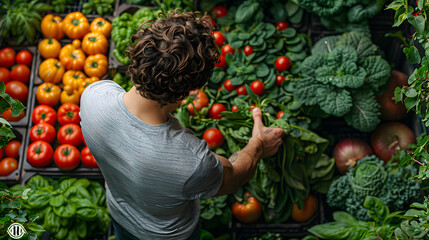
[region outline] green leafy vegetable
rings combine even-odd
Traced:
[[[379,118],[379,106],[376,100],[375,96],[378,92],[387,82],[390,76],[390,65],[381,57],[381,53],[377,46],[373,44],[369,38],[359,33],[351,32],[339,36],[323,38],[317,42],[312,50],[312,55],[306,58],[301,64],[302,78],[295,82],[295,86],[294,96],[299,102],[308,106],[317,105],[327,114],[339,117],[344,117],[347,123],[358,130],[365,132],[369,132],[375,129],[380,121]]]
[[[370,196],[377,197],[392,210],[404,210],[410,202],[417,200],[421,197],[420,187],[420,183],[415,181],[406,180],[417,171],[412,167],[403,168],[397,171],[391,171],[383,161],[374,156],[370,156],[358,161],[355,167],[350,167],[346,175],[339,177],[332,182],[327,195],[327,202],[329,206],[345,210],[360,220],[369,220],[371,214],[362,205],[366,196]]]

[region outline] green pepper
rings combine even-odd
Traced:
[[[128,91],[135,85],[129,80],[128,80],[126,89],[124,90]]]
[[[120,85],[123,83],[123,79],[122,74],[118,72],[119,73],[116,73],[113,79],[113,81]]]
[[[140,26],[141,24],[147,20],[155,19],[151,9],[147,8],[141,8],[133,15],[133,19],[134,29],[137,30]]]
[[[120,53],[118,49],[114,49],[113,52],[114,55],[119,62],[126,65],[130,64],[130,60],[124,55]]]

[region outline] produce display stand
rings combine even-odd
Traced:
[[[26,152],[28,147],[31,143],[29,131],[34,124],[31,119],[31,113],[38,104],[36,97],[37,86],[43,83],[38,74],[39,65],[44,61],[37,49],[37,44],[45,38],[39,32],[36,43],[32,46],[25,42],[19,46],[12,40],[5,41],[0,37],[0,48],[11,46],[16,51],[25,49],[30,51],[33,55],[29,85],[28,99],[26,104],[25,117],[16,122],[10,122],[16,135],[16,139],[22,142],[18,164],[18,169],[8,176],[0,177],[0,181],[4,182],[8,185],[21,184],[26,184],[31,177],[39,175],[56,179],[66,176],[100,181],[104,185],[104,179],[99,168],[87,168],[81,163],[75,170],[67,171],[60,170],[53,161],[49,166],[40,168],[32,166],[27,160]],[[277,233],[282,237],[289,238],[308,236],[308,229],[314,225],[332,221],[332,212],[337,209],[330,208],[326,202],[326,196],[317,194],[318,208],[316,213],[308,222],[300,223],[289,220],[282,224],[276,224],[264,223],[262,219],[255,223],[245,224],[233,219],[228,226],[228,230],[232,235],[233,239],[242,240],[260,236],[268,232]],[[402,31],[406,37],[411,31],[410,26],[404,24],[398,28],[392,27],[394,11],[387,11],[383,10],[370,21],[369,25],[373,41],[385,54],[386,60],[391,64],[392,68],[409,75],[413,72],[414,67],[408,63],[402,51],[402,42],[396,37],[386,37],[386,33]],[[323,120],[321,127],[316,133],[327,138],[331,137],[336,140],[330,142],[326,153],[331,155],[334,147],[338,142],[347,138],[358,138],[370,143],[371,133],[361,132],[347,125],[343,118],[330,117]],[[340,34],[334,31],[326,29],[321,23],[319,17],[305,11],[300,24],[292,24],[291,26],[296,29],[298,33],[306,33],[313,44],[323,37]],[[108,59],[108,72],[102,79],[112,79],[116,72],[125,73],[127,66],[120,63],[113,54],[115,43],[109,38],[109,45],[106,55]],[[102,17],[111,22],[125,12],[132,14],[142,7],[153,8],[153,6],[145,6],[128,4],[125,0],[116,0],[114,4],[114,10],[112,15]],[[429,128],[423,125],[421,116],[412,113],[400,121],[411,128],[417,136],[423,133],[429,133]],[[53,12],[46,12],[59,16],[63,19],[69,12],[82,11],[82,5],[89,0],[77,0],[71,5],[67,6],[65,13],[57,14]],[[107,234],[97,233],[90,239],[106,240],[115,233],[111,223]],[[86,16],[89,22],[100,16],[94,12]],[[60,42],[62,46],[73,41],[66,36]],[[195,10],[200,10],[200,0],[194,0]],[[46,231],[41,240],[50,240],[50,233]],[[52,146],[54,150],[60,143],[56,139]],[[227,0],[224,5],[228,7],[232,4],[233,0]],[[85,144],[81,143],[78,149],[82,150]],[[57,131],[60,127],[58,122],[55,126]],[[267,19],[274,24],[274,19]],[[60,104],[53,108],[57,110]]]

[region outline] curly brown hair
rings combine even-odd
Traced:
[[[219,55],[213,34],[212,35],[213,27],[209,17],[205,13],[202,17],[199,12],[183,12],[179,9],[160,14],[159,20],[155,21],[146,22],[142,24],[136,34],[133,35],[126,51],[126,55],[131,61],[127,72],[138,91],[143,97],[157,101],[162,107],[168,103],[174,103],[185,98],[189,95],[189,91],[199,88],[205,85],[211,76],[214,68],[214,63],[218,61]]]

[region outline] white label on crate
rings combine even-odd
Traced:
[[[23,237],[26,232],[26,231],[23,225],[19,223],[12,223],[7,230],[7,232],[12,239],[19,239]]]

